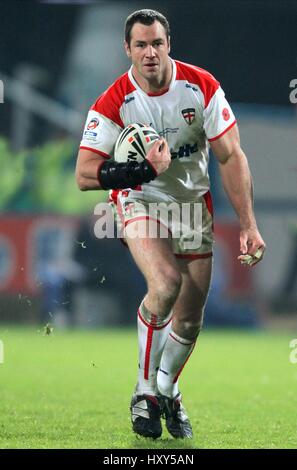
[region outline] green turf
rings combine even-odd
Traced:
[[[294,333],[257,333],[204,331],[199,340],[199,344],[183,372],[180,385],[186,407],[190,415],[195,436],[192,441],[173,440],[164,428],[162,438],[155,441],[136,437],[131,431],[129,411],[129,403],[135,380],[137,363],[137,351],[136,334],[134,330],[111,330],[62,332],[55,330],[51,336],[45,336],[37,328],[15,328],[9,326],[0,328],[0,339],[4,342],[5,354],[4,364],[0,364],[0,448],[146,448],[150,449],[231,448],[297,448],[296,411],[297,364],[289,363],[289,342],[294,337]]]

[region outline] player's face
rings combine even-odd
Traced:
[[[140,76],[149,82],[156,82],[154,81],[162,82],[164,76],[170,66],[170,63],[168,55],[170,51],[170,44],[167,38],[165,30],[159,21],[155,21],[152,25],[148,26],[140,23],[136,23],[132,26],[130,45],[125,42],[125,47],[128,57],[130,57],[135,68]]]

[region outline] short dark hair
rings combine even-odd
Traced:
[[[166,35],[168,41],[170,34],[170,28],[169,23],[167,19],[164,15],[157,11],[149,9],[142,9],[134,12],[127,17],[125,25],[125,40],[130,46],[131,36],[131,31],[134,24],[138,22],[145,25],[152,25],[156,21],[160,22],[163,27],[164,27]]]

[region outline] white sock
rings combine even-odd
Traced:
[[[178,379],[181,372],[192,352],[195,346],[195,341],[191,341],[180,337],[172,331],[171,331],[169,335],[162,354],[161,361],[157,376],[157,383],[158,389],[161,394],[171,398],[175,397],[178,393]]]
[[[157,371],[159,366],[162,353],[171,328],[171,313],[164,319],[152,314],[145,306],[143,301],[138,311],[138,340],[139,358],[138,381],[135,390],[136,394],[158,395],[157,380]]]

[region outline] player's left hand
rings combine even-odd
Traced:
[[[261,236],[256,226],[248,229],[242,229],[240,233],[240,250],[242,254],[238,256],[238,260],[244,265],[250,266],[254,266],[263,259],[264,254],[266,246],[264,241]]]

